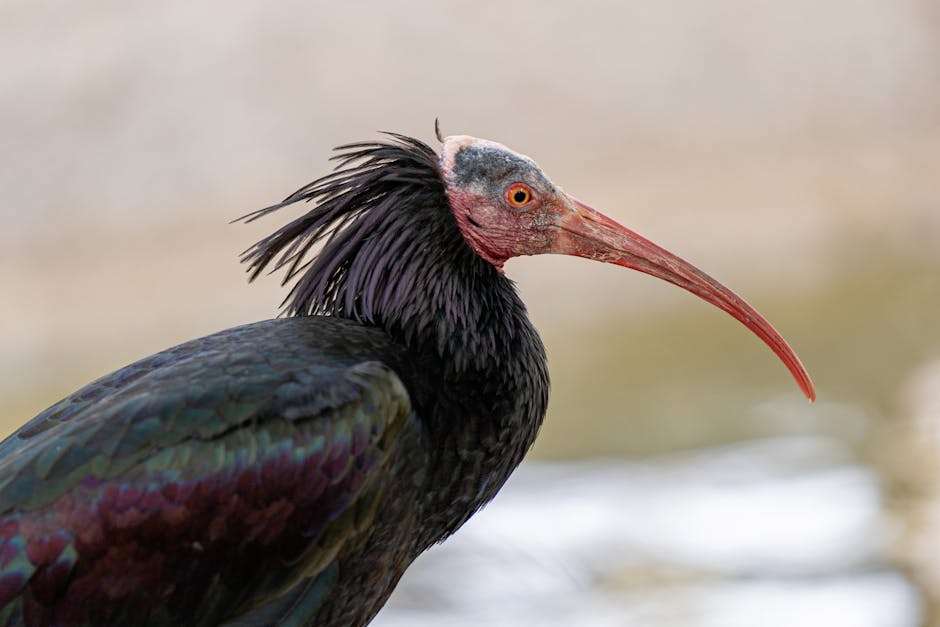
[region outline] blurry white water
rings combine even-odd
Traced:
[[[422,556],[406,574],[391,600],[373,624],[377,627],[565,625],[605,626],[789,626],[914,627],[921,622],[921,599],[916,589],[887,558],[893,523],[884,512],[880,483],[871,468],[853,463],[843,444],[823,438],[785,438],[759,441],[651,462],[530,463],[519,469],[496,500],[452,538]]]

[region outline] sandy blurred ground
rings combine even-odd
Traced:
[[[849,439],[868,458],[896,468],[897,452],[870,451],[907,413],[906,380],[940,354],[940,114],[940,6],[933,0],[758,0],[547,3],[324,2],[170,1],[152,3],[5,0],[0,6],[0,378],[0,432],[4,433],[92,378],[174,343],[275,314],[282,292],[273,278],[248,287],[236,254],[281,222],[274,218],[249,226],[227,224],[232,218],[275,201],[326,171],[330,147],[388,129],[433,141],[433,119],[439,117],[445,133],[466,133],[496,139],[535,158],[565,189],[714,274],[744,294],[780,328],[805,358],[821,390],[817,409],[805,408],[782,368],[737,326],[672,287],[621,270],[563,258],[515,259],[509,266],[547,343],[555,379],[553,410],[536,454],[545,457],[642,454],[762,435],[819,432]]]

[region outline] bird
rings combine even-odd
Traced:
[[[462,135],[443,136],[435,124],[439,148],[398,132],[337,147],[335,169],[273,205],[239,218],[246,223],[304,202],[307,210],[242,253],[251,281],[263,273],[281,272],[289,289],[279,316],[182,343],[101,377],[43,411],[0,443],[0,626],[167,625],[273,625],[360,626],[371,622],[410,563],[427,548],[446,539],[495,496],[535,440],[548,405],[549,378],[545,349],[503,264],[512,257],[543,254],[571,255],[638,270],[681,287],[735,317],[774,350],[811,402],[816,394],[808,372],[782,336],[742,298],[702,271],[563,191],[528,157],[493,141]]]

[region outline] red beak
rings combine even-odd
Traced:
[[[728,313],[741,322],[766,343],[785,364],[810,402],[815,401],[815,388],[808,373],[793,350],[769,322],[737,294],[694,266],[600,213],[571,196],[567,196],[571,211],[564,212],[559,225],[561,229],[549,252],[573,255],[619,265],[652,275],[685,289]]]

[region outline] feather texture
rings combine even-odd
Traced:
[[[360,328],[338,319],[309,318],[300,320],[277,320],[234,329],[170,349],[118,373],[123,384],[116,392],[113,376],[90,385],[67,404],[54,407],[12,436],[5,445],[20,444],[0,465],[0,616],[22,614],[27,624],[133,624],[193,621],[187,624],[215,624],[238,607],[250,608],[330,566],[331,560],[371,524],[383,472],[390,472],[389,455],[395,446],[415,439],[400,433],[412,418],[407,392],[398,377],[383,364],[366,358],[381,355],[394,364],[395,352],[379,332],[363,335]],[[274,347],[264,354],[239,348],[257,345]],[[341,533],[328,532],[339,523]]]

